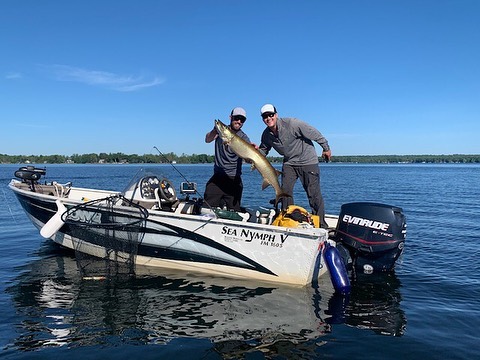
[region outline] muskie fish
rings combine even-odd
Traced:
[[[278,177],[281,173],[272,167],[272,166],[265,156],[251,144],[248,143],[237,135],[226,125],[219,120],[215,120],[215,126],[223,142],[230,147],[232,151],[236,153],[240,157],[252,163],[252,169],[257,169],[263,177],[262,190],[263,190],[270,185],[275,189],[276,196],[275,203],[276,205],[281,197],[290,197],[290,195],[284,193],[278,181]]]

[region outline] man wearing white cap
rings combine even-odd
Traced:
[[[282,188],[285,193],[291,195],[292,197],[287,197],[282,200],[282,206],[284,209],[289,205],[293,204],[293,188],[296,181],[299,177],[307,196],[314,215],[320,215],[321,227],[326,228],[324,203],[320,187],[320,175],[318,157],[314,146],[313,141],[317,142],[322,148],[322,157],[329,162],[331,155],[331,151],[327,140],[319,131],[310,125],[296,118],[279,118],[275,107],[271,104],[265,104],[261,109],[261,115],[263,120],[267,127],[262,133],[261,142],[259,148],[266,156],[272,147],[283,157],[282,182]]]
[[[207,183],[204,196],[204,200],[212,207],[226,207],[230,210],[239,211],[243,189],[243,184],[241,179],[242,159],[237,156],[229,147],[224,144],[215,127],[205,135],[205,142],[209,143],[215,140],[215,155],[214,174]],[[246,119],[246,111],[240,107],[236,107],[231,111],[230,118],[230,128],[241,138],[250,143],[250,139],[241,129]]]

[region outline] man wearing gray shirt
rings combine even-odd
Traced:
[[[215,140],[215,156],[214,173],[206,185],[204,199],[211,207],[225,207],[229,210],[240,211],[240,206],[243,189],[243,184],[241,178],[241,173],[243,160],[236,155],[228,146],[224,144],[215,127],[211,131],[206,134],[205,142],[209,143]],[[250,139],[241,129],[246,119],[246,111],[240,107],[236,107],[231,111],[230,118],[230,128],[241,138],[250,143]]]
[[[283,157],[282,182],[282,188],[285,193],[291,195],[292,197],[283,198],[282,205],[284,209],[289,205],[293,204],[293,190],[295,182],[299,178],[307,195],[313,214],[319,215],[320,219],[321,227],[326,228],[324,203],[320,186],[320,178],[318,156],[314,146],[313,141],[317,142],[323,149],[322,156],[326,161],[330,161],[331,151],[328,142],[322,134],[316,129],[310,125],[296,118],[279,118],[275,107],[271,104],[265,104],[261,109],[261,115],[263,120],[267,127],[262,133],[260,149],[266,156],[272,147]]]

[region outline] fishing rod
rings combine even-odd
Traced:
[[[184,174],[180,172],[177,168],[156,146],[154,146],[154,150],[155,148],[159,154],[174,168],[177,172],[189,185],[193,183],[189,181]],[[217,218],[217,214],[216,213],[210,205],[198,191],[196,187],[197,186],[193,186],[195,192],[215,215]]]

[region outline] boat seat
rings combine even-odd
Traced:
[[[254,209],[245,209],[245,213],[246,211],[250,216],[248,220],[250,222],[251,222],[270,225],[276,215],[276,213],[275,209],[260,208],[256,210]]]
[[[176,195],[169,199],[168,200],[160,196],[159,192],[159,188],[158,187],[154,189],[154,192],[155,198],[157,205],[158,209],[162,210],[173,211],[174,211],[177,206],[178,206],[179,201],[176,196]]]
[[[192,200],[180,201],[176,200],[178,201],[172,206],[173,211],[178,214],[195,214],[199,212],[197,202]]]

